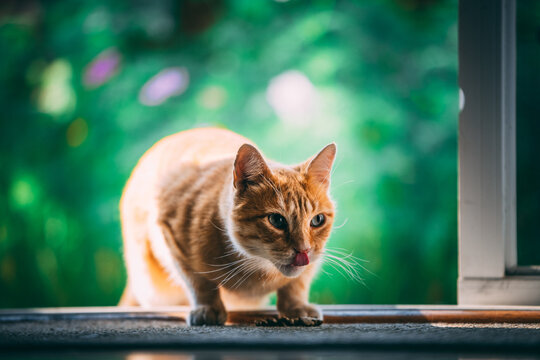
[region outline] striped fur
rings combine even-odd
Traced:
[[[330,234],[334,216],[334,206],[328,195],[330,170],[335,156],[335,144],[329,145],[316,156],[297,166],[286,166],[265,160],[249,140],[227,130],[207,128],[181,132],[162,139],[146,152],[137,165],[125,187],[120,206],[125,260],[128,276],[128,283],[119,305],[157,306],[162,305],[189,305],[193,307],[190,320],[192,324],[223,324],[226,319],[226,309],[253,307],[263,304],[271,292],[278,291],[278,309],[282,315],[292,318],[320,318],[320,312],[308,302],[309,285],[321,259],[324,246]],[[288,227],[281,231],[270,224],[268,217],[273,212],[285,217]],[[297,251],[307,251],[310,261],[308,266],[291,266]],[[321,227],[310,226],[311,219],[322,212],[327,220]]]

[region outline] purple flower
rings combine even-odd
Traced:
[[[102,52],[87,66],[84,75],[84,83],[86,87],[94,88],[102,85],[110,79],[118,70],[121,58],[120,53],[116,49],[112,48]]]
[[[139,96],[139,101],[143,104],[149,106],[156,106],[161,104],[169,98],[173,96],[177,96],[183,93],[187,89],[189,82],[189,74],[186,68],[180,67],[176,67],[174,68],[168,68],[161,71],[149,80],[145,84],[140,91]]]

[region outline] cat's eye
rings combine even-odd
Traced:
[[[310,225],[313,227],[318,227],[325,223],[325,218],[324,214],[318,214],[312,218]]]
[[[285,219],[282,215],[275,213],[268,215],[268,219],[271,225],[278,229],[285,229],[287,225],[287,223]]]

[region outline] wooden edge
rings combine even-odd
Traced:
[[[334,312],[330,311],[323,312],[324,323],[329,324],[384,323],[517,323],[540,324],[540,311],[526,311],[512,310],[508,311],[498,310],[374,310],[358,311],[350,310]],[[253,312],[229,312],[228,323],[238,325],[251,324],[259,320],[271,317],[278,318],[277,312],[260,314]]]
[[[357,310],[350,308],[348,309],[323,309],[324,323],[329,324],[349,324],[368,323],[372,324],[395,323],[517,323],[540,324],[540,308],[532,310],[505,310],[495,309],[491,310],[457,309],[375,309],[363,309]],[[61,312],[53,310],[27,311],[22,310],[5,312],[0,312],[0,323],[24,321],[76,320],[151,320],[172,321],[185,323],[190,308],[180,308],[176,311],[95,311]],[[276,310],[229,311],[227,325],[252,325],[265,320],[279,317]]]

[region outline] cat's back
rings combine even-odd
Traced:
[[[140,212],[152,205],[158,193],[172,174],[181,174],[183,169],[201,168],[208,164],[224,159],[233,159],[239,147],[245,143],[251,143],[251,141],[231,131],[217,128],[198,128],[181,132],[165,137],[152,146],[141,158],[134,169],[124,189],[120,205],[121,213],[124,214],[137,208]]]
[[[231,131],[217,128],[198,128],[177,133],[166,137],[160,140],[145,153],[134,171],[136,173],[138,166],[147,166],[146,163],[150,166],[154,167],[158,176],[167,171],[182,165],[183,164],[198,165],[202,165],[229,157],[234,157],[239,147],[245,143],[251,143],[251,141]]]

